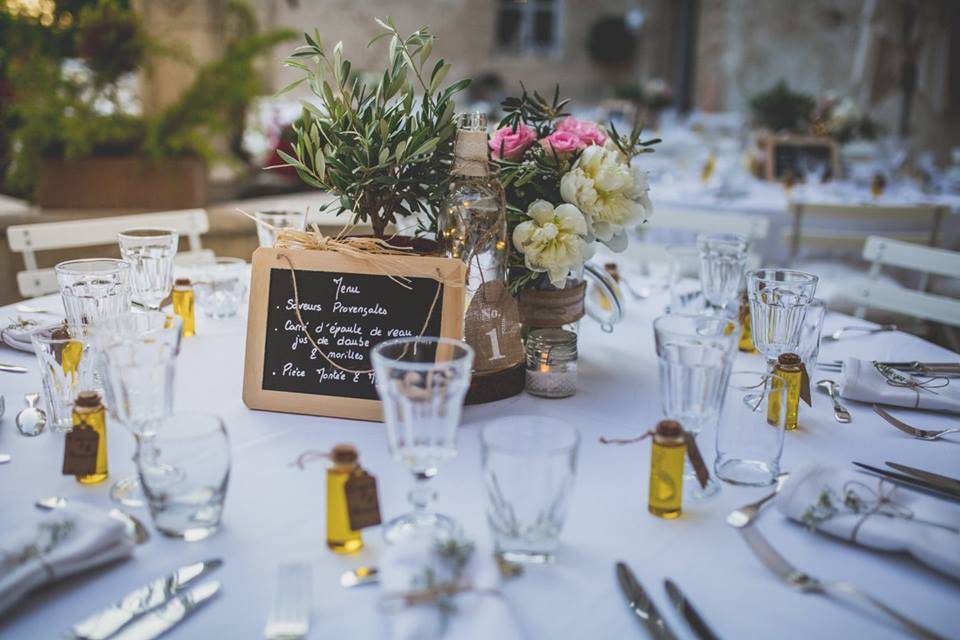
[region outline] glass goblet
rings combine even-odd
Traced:
[[[722,409],[725,396],[724,392],[736,352],[739,330],[737,323],[723,316],[673,314],[659,317],[654,322],[654,329],[659,368],[661,406],[665,417],[680,422],[683,428],[695,437],[706,428],[711,428],[716,425]],[[695,499],[708,498],[719,491],[719,485],[711,479],[706,487],[701,487],[691,467],[687,464],[685,476],[688,495]]]
[[[254,214],[257,221],[264,224],[257,224],[259,247],[271,248],[275,246],[279,230],[288,228],[302,231],[305,227],[306,221],[306,211],[286,211],[275,210],[271,211],[258,211]]]
[[[55,271],[68,325],[75,329],[127,311],[130,303],[129,291],[130,273],[130,265],[123,261],[114,259],[81,259],[62,262],[55,266]]]
[[[748,295],[751,309],[752,334],[754,345],[770,362],[775,362],[782,353],[797,353],[801,340],[802,328],[807,307],[814,298],[818,279],[815,275],[793,270],[765,268],[747,272]]]
[[[371,352],[377,390],[382,401],[390,451],[395,459],[410,470],[415,480],[415,487],[408,496],[413,508],[412,512],[395,518],[384,526],[384,537],[391,544],[412,535],[427,534],[440,539],[448,538],[456,530],[452,518],[432,512],[429,508],[436,494],[426,483],[437,474],[440,463],[456,454],[456,439],[464,398],[469,387],[474,351],[466,344],[457,340],[432,337],[412,337],[389,340],[378,344]]]
[[[143,312],[131,311],[101,322],[94,327],[95,343],[101,356],[107,404],[113,418],[122,423],[130,430],[136,440],[135,463],[144,443],[150,441],[156,434],[157,425],[172,413],[175,366],[181,340],[182,318],[155,311]],[[127,506],[143,506],[144,497],[139,480],[135,475],[117,481],[111,489],[111,498]]]
[[[153,310],[158,310],[163,301],[170,295],[173,284],[173,274],[174,258],[177,252],[179,235],[176,231],[168,229],[130,229],[118,234],[118,241],[122,258],[131,266],[130,283],[131,300],[142,307]]]
[[[700,267],[699,271],[701,287],[705,298],[713,306],[723,310],[736,298],[745,267],[749,242],[745,236],[729,233],[700,234],[697,240]]]

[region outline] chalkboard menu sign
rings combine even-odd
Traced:
[[[820,174],[824,181],[838,178],[839,154],[836,142],[829,138],[808,136],[783,136],[777,137],[769,136],[759,141],[765,152],[765,163],[764,172],[767,180],[784,181],[789,177],[799,182],[807,174]]]
[[[254,253],[246,349],[243,398],[246,405],[256,409],[378,420],[383,418],[376,390],[369,353],[373,345],[392,338],[422,335],[462,338],[464,288],[442,284],[464,281],[463,264],[457,260],[433,257],[389,256],[388,273],[384,273],[384,261],[374,262],[329,251],[260,248]]]

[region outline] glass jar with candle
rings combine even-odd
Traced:
[[[532,331],[527,338],[526,347],[526,390],[532,395],[548,398],[562,398],[571,396],[576,392],[577,380],[577,337],[574,332],[557,328],[546,328]]]

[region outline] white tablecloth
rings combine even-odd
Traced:
[[[901,632],[812,595],[802,595],[785,586],[759,562],[723,519],[730,510],[765,494],[767,490],[725,486],[715,501],[685,504],[682,519],[665,521],[647,514],[648,445],[602,446],[598,436],[631,436],[654,425],[661,415],[651,321],[667,301],[663,298],[629,303],[627,320],[609,335],[585,319],[582,332],[579,393],[567,400],[543,400],[526,395],[465,410],[457,458],[444,465],[435,481],[440,510],[458,519],[480,542],[489,542],[480,474],[478,431],[485,421],[511,412],[552,415],[574,423],[583,435],[578,477],[556,565],[532,568],[502,588],[531,638],[643,638],[646,633],[625,606],[614,575],[614,561],[627,560],[681,637],[693,637],[669,607],[662,583],[667,576],[679,584],[722,638],[898,638]],[[325,546],[324,465],[316,462],[303,471],[288,466],[305,449],[328,449],[340,441],[357,444],[363,465],[379,477],[383,512],[387,518],[406,510],[410,476],[389,458],[381,424],[251,411],[240,401],[245,323],[241,320],[199,323],[199,334],[185,342],[177,374],[177,409],[213,411],[224,418],[232,438],[233,464],[222,531],[208,540],[189,544],[156,536],[127,562],[74,578],[30,598],[0,624],[0,638],[57,638],[74,623],[146,581],[191,561],[220,556],[226,565],[211,577],[224,581],[221,597],[168,635],[172,638],[261,638],[278,561],[312,561],[315,579],[311,638],[380,638],[386,627],[377,607],[378,587],[340,588],[339,573],[361,564],[375,564],[383,547],[378,531],[366,531],[367,548],[356,557],[335,556]],[[960,585],[903,556],[876,553],[812,533],[769,509],[757,525],[793,564],[823,579],[848,579],[948,637],[960,637]],[[788,434],[782,465],[787,470],[811,460],[848,467],[853,459],[879,465],[890,459],[955,476],[960,475],[960,442],[924,442],[911,439],[881,421],[867,406],[848,402],[854,421],[846,426],[834,422],[828,399],[815,391],[814,408],[801,410],[801,430]],[[0,361],[29,366],[29,375],[0,373],[0,391],[7,399],[7,414],[0,424],[0,451],[12,453],[13,462],[0,468],[0,515],[43,496],[62,495],[107,507],[109,482],[88,488],[60,474],[64,438],[48,433],[34,439],[20,438],[11,420],[25,392],[41,390],[34,357],[0,347]],[[904,333],[824,344],[821,361],[847,356],[945,360],[959,357]],[[109,430],[111,482],[131,472],[132,437],[120,426]],[[945,417],[904,412],[907,420],[920,426],[945,425]],[[736,368],[762,368],[760,356],[739,355]],[[701,435],[705,456],[713,457],[713,432]],[[13,314],[12,307],[0,308],[0,321]],[[827,329],[850,319],[831,317]],[[49,297],[35,302],[50,307],[57,303]]]

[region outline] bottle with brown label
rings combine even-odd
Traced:
[[[509,247],[504,190],[489,166],[485,115],[477,112],[461,115],[455,143],[451,182],[447,197],[438,217],[438,242],[446,256],[462,260],[466,266],[465,340],[475,349],[474,371],[483,373],[501,371],[520,365],[524,358],[520,335],[519,314],[515,300],[508,290],[507,277]]]
[[[72,418],[73,429],[67,436],[67,453],[87,451],[90,455],[84,457],[91,461],[86,470],[90,473],[79,473],[75,475],[77,481],[83,484],[96,484],[108,479],[107,438],[105,412],[99,393],[92,391],[80,392],[75,401]]]
[[[681,514],[683,488],[684,462],[686,451],[686,443],[681,425],[673,420],[664,420],[658,423],[652,438],[648,509],[651,514],[666,519],[677,519]]]
[[[336,553],[345,554],[355,553],[363,548],[362,532],[351,528],[349,508],[347,497],[346,486],[351,477],[364,474],[358,463],[358,452],[352,445],[342,444],[334,447],[330,455],[331,464],[327,471],[327,546]]]

